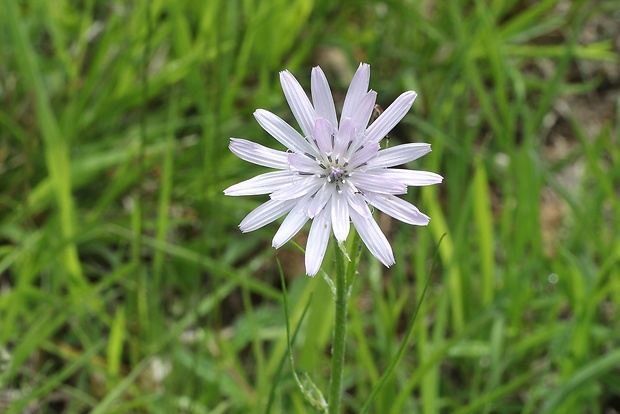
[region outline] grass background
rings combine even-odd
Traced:
[[[388,143],[430,142],[434,152],[408,167],[438,172],[446,178],[443,185],[413,190],[406,197],[432,218],[429,228],[414,228],[376,214],[394,247],[397,264],[387,271],[366,253],[352,294],[345,382],[347,412],[359,412],[399,349],[429,273],[439,238],[438,263],[402,359],[367,410],[376,413],[620,413],[620,201],[620,69],[620,2],[616,0],[381,1],[335,2],[324,0],[137,1],[1,0],[0,13],[0,411],[11,413],[248,413],[303,413],[311,410],[296,387],[286,357],[285,321],[276,255],[270,244],[275,224],[243,236],[235,226],[263,197],[224,198],[221,190],[262,170],[234,157],[227,149],[229,136],[248,138],[274,148],[278,146],[253,120],[253,110],[264,107],[293,122],[278,82],[278,70],[290,69],[307,89],[311,66],[322,65],[339,104],[359,61],[372,64],[371,86],[384,108],[404,90],[417,90],[419,97]],[[325,280],[303,276],[303,256],[291,243],[277,252],[287,278],[291,328],[299,330],[292,350],[298,373],[307,372],[320,389],[327,389],[333,306]],[[323,266],[329,274],[333,265],[328,255]]]

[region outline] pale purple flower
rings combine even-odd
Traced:
[[[270,200],[258,207],[245,217],[238,227],[244,232],[256,230],[288,214],[273,237],[272,246],[279,248],[297,234],[308,220],[312,219],[305,255],[306,274],[314,276],[320,269],[332,230],[337,242],[345,242],[352,221],[362,240],[373,255],[388,267],[395,263],[391,246],[372,216],[370,205],[399,220],[412,225],[427,225],[430,219],[414,206],[395,195],[407,193],[407,186],[422,186],[440,183],[443,177],[431,172],[389,168],[410,162],[430,152],[430,145],[423,143],[404,144],[381,150],[379,143],[408,112],[417,95],[413,90],[401,94],[375,121],[368,125],[375,106],[376,92],[369,90],[370,66],[361,63],[353,78],[346,95],[341,116],[338,123],[334,102],[326,77],[319,67],[313,68],[311,78],[312,103],[292,74],[286,70],[279,74],[285,96],[303,134],[272,113],[259,108],[254,114],[259,124],[289,150],[278,151],[244,139],[231,138],[230,150],[244,161],[276,169],[227,188],[224,193],[231,196],[270,194]]]

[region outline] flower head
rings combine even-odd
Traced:
[[[273,238],[272,245],[277,249],[297,234],[308,220],[312,220],[306,248],[305,262],[307,275],[314,276],[320,268],[332,231],[338,242],[346,241],[352,221],[362,240],[373,255],[388,267],[395,263],[391,246],[372,216],[370,205],[403,222],[415,225],[427,225],[430,219],[414,206],[395,195],[406,193],[408,186],[421,186],[441,183],[441,175],[429,172],[390,168],[415,160],[431,151],[429,144],[419,143],[404,144],[381,150],[379,143],[408,112],[417,95],[413,90],[401,94],[375,121],[368,125],[375,106],[377,93],[369,89],[370,66],[361,63],[349,86],[339,123],[327,78],[319,67],[313,68],[311,78],[312,103],[292,74],[287,71],[280,72],[282,88],[303,135],[273,113],[260,109],[254,113],[256,120],[266,131],[287,148],[287,152],[271,149],[245,139],[231,138],[229,149],[241,159],[260,165],[276,169],[227,188],[224,193],[231,196],[270,194],[270,199],[247,215],[238,227],[244,232],[256,230],[288,214]]]

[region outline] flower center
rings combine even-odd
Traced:
[[[334,166],[332,165],[328,167],[329,172],[327,178],[330,183],[332,182],[341,180],[342,176],[345,174],[345,170],[344,170],[338,166]]]

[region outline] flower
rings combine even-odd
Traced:
[[[377,93],[369,89],[370,65],[361,63],[352,80],[346,95],[339,123],[334,103],[327,79],[319,66],[312,69],[311,88],[312,103],[292,74],[287,71],[280,72],[280,80],[287,101],[302,131],[303,135],[273,113],[259,108],[254,114],[257,121],[266,131],[287,148],[287,152],[271,149],[245,139],[231,138],[229,149],[242,160],[278,170],[265,173],[227,188],[223,193],[230,196],[269,194],[270,199],[247,215],[239,225],[242,232],[249,232],[265,226],[288,213],[272,240],[273,247],[279,248],[299,232],[308,220],[312,220],[306,248],[305,263],[308,276],[316,275],[323,260],[331,231],[339,243],[344,242],[349,234],[351,221],[370,252],[387,267],[395,263],[391,246],[372,216],[370,205],[399,220],[412,225],[428,225],[430,218],[396,195],[406,193],[408,186],[424,186],[442,182],[442,176],[431,172],[389,168],[415,160],[431,151],[429,143],[408,143],[381,150],[379,143],[408,112],[417,95],[413,90],[401,94],[375,121],[368,125],[375,106]]]

